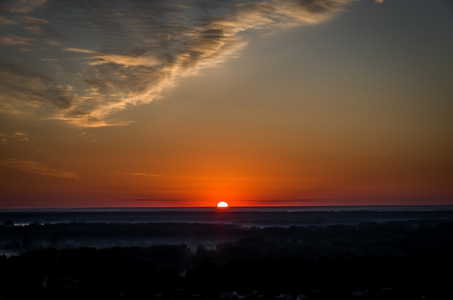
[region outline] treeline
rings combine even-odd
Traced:
[[[180,246],[157,246],[149,248],[121,248],[117,247],[106,249],[85,248],[73,249],[50,249],[28,252],[20,256],[7,258],[4,256],[0,258],[0,278],[1,286],[0,299],[126,299],[150,299],[154,292],[158,291],[167,293],[180,283],[181,277],[178,273],[189,266],[192,253],[184,244]]]
[[[244,228],[233,226],[214,226],[199,224],[159,224],[149,227],[143,224],[142,233],[150,230],[179,229],[181,235],[197,232],[205,237],[215,233],[238,238],[234,241],[219,243],[214,249],[202,245],[192,248],[185,244],[144,247],[74,248],[50,248],[30,251],[18,256],[0,256],[0,299],[222,299],[298,299],[388,299],[453,299],[451,270],[453,266],[453,224],[447,223],[435,225],[421,224],[415,228],[404,223],[375,224],[368,223],[355,226]],[[68,228],[85,227],[81,231],[90,235],[88,229],[98,228],[92,234],[108,234],[107,229],[117,226],[80,224],[70,224]],[[42,230],[45,225],[34,225],[20,230]],[[124,233],[136,234],[128,229]]]
[[[53,224],[33,224],[25,226],[0,226],[0,250],[15,251],[17,253],[48,248],[74,248],[85,247],[108,248],[116,246],[126,247],[135,246],[150,246],[162,244],[179,244],[184,243],[195,249],[199,245],[214,247],[221,243],[260,238],[266,241],[277,241],[281,244],[290,243],[289,249],[297,249],[298,253],[306,253],[307,258],[320,257],[343,258],[350,258],[360,256],[388,256],[403,255],[410,251],[416,250],[432,254],[453,249],[453,222],[447,222],[436,224],[404,222],[390,222],[385,224],[371,223],[364,223],[356,225],[307,226],[277,227],[246,227],[224,224],[162,223],[133,224],[83,223]]]
[[[29,252],[15,257],[0,256],[0,299],[220,299],[224,291],[235,291],[250,299],[274,299],[281,294],[292,295],[295,299],[297,295],[306,295],[307,299],[351,299],[355,290],[367,291],[369,299],[423,299],[446,299],[452,296],[450,271],[453,266],[452,253],[443,253],[435,256],[419,252],[408,253],[403,256],[381,257],[357,257],[345,259],[320,258],[307,260],[306,253],[300,253],[288,244],[254,239],[219,245],[217,249],[207,249],[201,246],[195,252],[184,245],[98,249],[92,248],[68,249],[49,249]],[[381,288],[392,288],[391,298],[376,298]]]

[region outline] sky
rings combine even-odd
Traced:
[[[212,206],[224,200],[231,206],[342,205],[453,205],[453,3],[448,0],[230,0],[113,0],[66,1],[62,0],[4,0],[0,5],[0,208]]]

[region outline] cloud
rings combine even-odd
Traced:
[[[49,40],[45,42],[47,45],[56,46],[61,46],[61,43],[57,41]]]
[[[0,16],[0,25],[13,25],[17,24],[17,23],[13,21],[2,16]]]
[[[2,70],[8,97],[18,97],[20,101],[54,105],[56,109],[49,118],[58,119],[82,127],[93,127],[125,125],[131,122],[111,120],[112,113],[126,108],[131,105],[138,105],[148,103],[161,96],[163,91],[175,86],[176,79],[195,74],[202,68],[216,65],[237,54],[246,42],[240,33],[246,31],[269,32],[276,29],[326,21],[347,4],[356,0],[251,0],[247,1],[193,0],[184,1],[170,0],[140,1],[71,1],[64,4],[58,2],[30,1],[17,1],[23,3],[12,10],[12,1],[8,6],[12,12],[30,12],[39,6],[41,14],[21,18],[44,27],[40,31],[28,31],[36,36],[36,41],[52,40],[55,45],[62,45],[58,53],[41,52],[46,56],[37,58],[42,64],[51,63],[53,67],[16,63],[7,70]],[[5,45],[28,45],[32,39],[18,37],[11,34],[0,40]],[[58,62],[59,74],[50,72]],[[60,87],[69,85],[77,87],[70,91]],[[42,60],[50,57],[59,59],[59,61]],[[83,58],[76,53],[87,54]],[[41,54],[35,51],[35,58]]]
[[[34,8],[40,7],[46,4],[48,0],[7,0],[0,6],[2,9],[7,10],[11,12],[18,13],[28,13],[33,12]]]
[[[0,138],[2,142],[3,145],[7,145],[11,139],[12,140],[21,142],[25,142],[29,141],[29,139],[28,134],[20,132],[15,132],[11,134],[5,134],[0,132]]]
[[[21,103],[28,105],[31,107],[38,107],[42,105],[46,105],[57,109],[57,111],[67,109],[71,107],[73,100],[70,90],[67,86],[59,86],[55,84],[53,80],[48,77],[38,73],[25,69],[13,64],[0,64],[0,91],[1,89],[0,100],[5,104],[9,104],[10,107],[17,107]]]
[[[99,65],[103,64],[110,63],[121,65],[126,67],[135,66],[141,66],[150,67],[159,64],[159,60],[148,57],[135,57],[120,55],[98,55],[92,58],[96,60],[90,63],[90,65]]]
[[[23,172],[32,173],[46,176],[57,177],[71,179],[78,179],[78,175],[72,172],[63,170],[55,169],[46,166],[40,163],[33,161],[15,159],[9,158],[11,159],[6,159],[0,160],[0,166],[3,167],[13,168],[19,170]]]
[[[282,206],[280,207],[287,206],[305,206],[309,205],[312,206],[317,204],[315,203],[323,203],[321,202],[326,201],[329,199],[313,198],[308,198],[306,199],[295,199],[277,200],[273,199],[257,200],[244,200],[243,203],[248,206]]]
[[[25,16],[21,18],[22,21],[26,23],[33,23],[44,24],[48,24],[48,21],[44,19],[40,18],[38,18],[27,16]]]
[[[62,50],[71,52],[86,53],[91,54],[93,53],[97,53],[94,51],[85,49],[71,48],[66,48]]]
[[[31,43],[29,43],[33,40],[30,38],[23,38],[15,35],[11,35],[9,36],[1,36],[0,39],[0,44],[8,46],[23,45],[31,45]]]
[[[153,174],[141,172],[124,172],[116,171],[117,173],[126,174],[124,175],[140,176],[157,177],[163,176],[158,174]]]

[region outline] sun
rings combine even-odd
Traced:
[[[223,201],[221,203],[220,201],[217,205],[217,208],[227,208],[228,207],[228,203],[227,203]]]

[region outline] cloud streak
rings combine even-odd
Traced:
[[[11,141],[15,141],[24,142],[28,142],[29,140],[28,134],[20,132],[15,132],[11,134],[5,134],[0,132],[0,140],[2,141],[2,145],[4,146],[10,143],[8,142]]]
[[[142,172],[123,172],[117,171],[115,172],[120,173],[126,175],[137,176],[154,177],[160,177],[163,175],[158,174],[154,174]]]
[[[41,73],[32,71],[26,68],[20,67],[14,64],[9,64],[5,63],[0,65],[0,99],[4,104],[8,103],[11,107],[23,104],[34,107],[45,105],[61,110],[66,110],[70,108],[74,102],[69,88],[57,85],[53,79]]]
[[[0,40],[4,45],[14,46],[29,45],[32,40],[48,41],[46,47],[56,45],[40,52],[45,56],[38,59],[43,63],[58,63],[51,58],[58,58],[60,74],[54,73],[49,65],[30,66],[20,63],[8,63],[1,76],[8,80],[1,86],[4,97],[54,106],[51,118],[58,119],[83,127],[93,127],[129,124],[126,120],[120,122],[109,119],[112,113],[132,105],[146,104],[161,96],[162,92],[174,86],[176,78],[195,74],[202,68],[215,65],[234,55],[246,42],[239,33],[246,31],[265,31],[311,23],[323,22],[333,15],[346,4],[355,0],[284,0],[238,1],[193,0],[185,1],[170,0],[142,1],[61,1],[49,2],[28,0],[19,5],[9,1],[5,8],[13,14],[37,13],[33,15],[16,17],[24,22],[40,24],[39,30],[28,31],[28,36],[20,37],[12,34],[4,37]],[[25,88],[17,82],[28,83]]]
[[[72,52],[84,53],[93,54],[91,53],[96,53],[95,51],[91,50],[84,49],[72,48],[66,48],[62,50]]]
[[[29,38],[24,38],[14,35],[11,35],[7,36],[1,36],[0,39],[0,44],[8,46],[22,45],[31,45],[31,43],[29,43],[33,40]]]
[[[0,25],[14,25],[17,23],[9,19],[2,16],[0,16]]]
[[[46,4],[48,0],[7,0],[0,4],[0,9],[5,10],[16,13],[28,13],[32,12],[35,8],[40,7]]]
[[[68,171],[51,168],[44,165],[40,163],[33,161],[14,159],[6,159],[0,160],[0,167],[4,167],[13,168],[19,170],[23,172],[32,173],[40,175],[70,179],[78,179],[78,175],[72,172]]]

